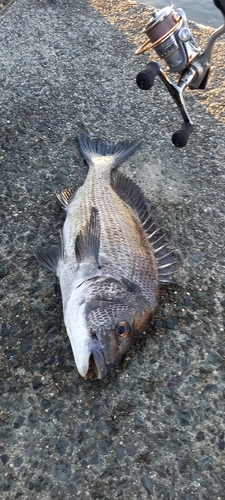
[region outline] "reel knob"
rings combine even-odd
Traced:
[[[178,130],[173,134],[172,139],[173,144],[177,147],[183,147],[187,144],[189,137],[193,130],[193,125],[189,122],[184,122],[179,130]]]
[[[153,86],[155,77],[156,77],[159,72],[160,68],[158,63],[154,62],[149,62],[147,65],[146,69],[138,73],[136,78],[136,82],[139,87],[143,90],[148,90]]]

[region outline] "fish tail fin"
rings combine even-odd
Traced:
[[[84,135],[78,134],[77,136],[81,152],[88,164],[90,166],[97,163],[100,157],[106,157],[111,159],[111,168],[115,168],[118,166],[136,151],[141,145],[141,141],[121,141],[116,144],[111,143],[108,144],[99,139],[92,138],[85,134]]]

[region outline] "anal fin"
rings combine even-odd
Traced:
[[[77,189],[75,186],[73,186],[62,190],[61,192],[56,194],[57,197],[64,209],[65,208],[66,208],[69,203],[74,195]]]

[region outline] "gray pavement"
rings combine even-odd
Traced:
[[[0,296],[1,318],[0,358],[0,497],[5,500],[14,499],[31,500],[120,499],[217,500],[225,498],[224,425],[225,383],[224,311],[225,297],[224,217],[225,213],[224,170],[225,149],[224,66],[225,38],[221,38],[216,47],[212,72],[207,91],[187,92],[187,106],[195,122],[195,129],[186,148],[177,150],[171,143],[171,135],[179,127],[180,116],[158,80],[151,92],[144,93],[136,87],[135,76],[148,59],[134,55],[135,47],[140,41],[140,31],[149,16],[150,9],[134,2],[94,0],[18,0],[1,11],[0,98],[0,187],[1,234],[0,239],[1,275]],[[84,181],[87,170],[77,147],[76,133],[84,131],[107,140],[143,138],[142,148],[122,167],[143,189],[153,214],[164,229],[182,259],[176,285],[162,288],[160,307],[147,332],[134,346],[120,365],[103,381],[85,381],[78,376],[63,323],[59,285],[55,276],[39,269],[32,253],[37,246],[57,243],[64,216],[54,194],[60,189]],[[203,47],[210,30],[191,24],[194,31]]]

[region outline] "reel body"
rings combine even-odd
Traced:
[[[136,53],[136,54],[140,54],[154,48],[155,51],[160,58],[165,60],[171,72],[176,72],[181,73],[194,58],[200,53],[200,49],[197,45],[189,29],[187,19],[183,9],[175,9],[174,6],[170,6],[158,11],[155,10],[152,15],[143,32],[148,36],[149,40],[140,47]]]
[[[136,52],[137,55],[142,54],[150,50],[154,49],[160,59],[165,61],[170,73],[179,73],[179,78],[177,84],[163,71],[158,63],[154,62],[149,62],[145,70],[138,73],[136,80],[139,87],[144,90],[150,89],[154,83],[155,76],[158,74],[177,105],[180,111],[184,121],[181,127],[172,137],[173,144],[178,147],[182,147],[186,145],[190,134],[193,130],[193,125],[185,107],[183,91],[187,86],[191,89],[204,89],[207,83],[210,69],[212,52],[213,47],[216,40],[222,33],[225,33],[225,0],[215,0],[215,4],[222,12],[224,19],[224,24],[211,35],[203,52],[198,46],[189,28],[187,18],[183,9],[176,8],[172,5],[153,12],[143,32],[148,38]]]

